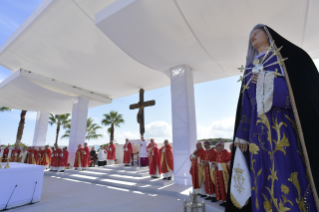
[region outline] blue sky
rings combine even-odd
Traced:
[[[213,137],[232,137],[235,112],[240,86],[237,82],[238,76],[194,85],[195,91],[195,98],[197,122],[197,134],[199,139]],[[161,142],[165,139],[172,140],[171,125],[171,104],[170,87],[163,88],[145,92],[145,100],[156,100],[156,106],[145,109],[145,118],[146,132],[145,137],[149,138],[153,137],[157,142]],[[139,127],[136,121],[137,110],[133,111],[129,110],[129,105],[138,101],[138,94],[114,100],[111,104],[89,109],[88,117],[94,118],[95,122],[100,124],[104,114],[114,110],[122,114],[125,120],[125,124],[115,130],[115,140],[119,143],[123,143],[126,137],[133,139],[139,138]],[[9,37],[29,16],[44,0],[0,0],[0,45],[2,45]],[[0,144],[14,143],[18,126],[21,110],[14,110],[11,112],[0,113]],[[30,145],[32,144],[35,125],[36,111],[27,111],[25,127],[22,142]],[[53,144],[55,140],[56,130],[55,126],[49,126],[48,130],[47,139],[47,144]],[[108,142],[108,137],[105,126],[99,133],[104,135],[103,139],[89,141],[90,144],[99,144]],[[0,81],[2,81],[12,74],[10,71],[0,66]],[[59,139],[59,144],[64,145],[68,144],[68,139]],[[62,129],[59,138],[63,134],[64,130]],[[318,68],[319,62],[316,62]]]

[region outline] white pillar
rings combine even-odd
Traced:
[[[46,142],[47,131],[48,127],[49,115],[51,113],[43,111],[38,111],[37,114],[35,130],[34,135],[33,141],[33,145],[31,146],[45,146]]]
[[[196,144],[197,140],[196,125],[195,104],[194,94],[193,75],[191,68],[185,65],[183,65],[170,69],[171,89],[172,115],[173,144],[174,164],[174,183],[184,185],[192,185],[191,177],[189,173],[191,163],[190,162],[190,156],[195,149]]]
[[[78,148],[78,144],[82,144],[82,148],[83,147],[85,140],[86,132],[87,120],[89,101],[88,99],[81,97],[79,97],[74,100],[73,105],[71,123],[71,127],[69,145],[69,155],[68,162],[70,163],[71,167],[73,167],[75,158],[75,154]]]

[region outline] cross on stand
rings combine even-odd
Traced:
[[[139,98],[140,99],[138,103],[130,105],[130,108],[131,110],[136,109],[138,108],[139,110],[137,116],[137,122],[139,123],[140,127],[140,132],[141,136],[143,136],[145,132],[144,123],[144,107],[153,106],[155,105],[155,100],[148,101],[144,102],[144,90],[140,88],[139,95],[140,93]]]

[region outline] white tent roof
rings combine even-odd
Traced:
[[[274,0],[264,1],[231,1],[207,0],[195,1],[173,0],[96,0],[92,1],[84,0],[45,0],[39,7],[0,48],[0,64],[12,71],[23,69],[68,85],[78,87],[89,92],[97,93],[96,98],[105,97],[113,99],[137,93],[140,88],[147,90],[154,89],[169,85],[169,78],[162,73],[175,66],[183,64],[188,65],[194,69],[194,79],[195,83],[218,79],[240,74],[236,67],[244,64],[249,33],[253,26],[259,23],[265,23],[289,40],[302,47],[314,58],[319,57],[319,26],[316,22],[319,18],[319,2],[314,0],[302,1],[283,0],[279,2]],[[35,83],[59,94],[64,94],[65,90],[58,89],[47,86],[47,82]],[[29,105],[29,110],[43,110],[52,112],[50,107],[44,106],[39,108],[35,102]],[[16,93],[13,98],[17,99],[22,108],[25,100]],[[0,88],[0,99],[4,96],[6,91]],[[70,93],[74,96],[82,94]],[[24,89],[29,90],[27,85]]]

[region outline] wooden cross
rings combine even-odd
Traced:
[[[144,102],[144,90],[142,89],[141,88],[139,92],[140,94],[139,99],[140,99],[138,103],[130,105],[130,108],[131,110],[136,109],[138,108],[139,110],[137,116],[137,122],[139,123],[140,127],[140,132],[141,136],[143,136],[145,132],[144,123],[144,107],[153,106],[155,105],[155,100],[148,101]]]

